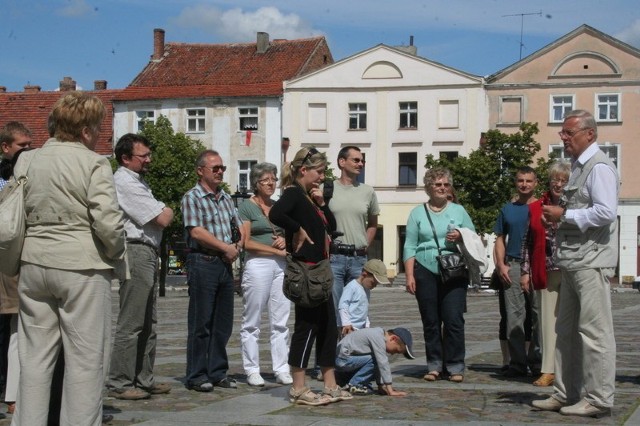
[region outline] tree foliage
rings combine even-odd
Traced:
[[[509,135],[503,133],[498,130],[491,130],[486,133],[479,149],[471,152],[468,157],[458,157],[451,161],[446,158],[435,159],[432,154],[426,157],[426,168],[441,167],[446,167],[452,172],[457,199],[465,208],[471,217],[478,233],[491,233],[501,207],[515,195],[514,178],[517,169],[524,166],[534,167],[540,179],[539,190],[546,188],[546,171],[551,161],[538,158],[537,165],[533,166],[533,158],[541,148],[539,143],[533,137],[539,132],[537,123],[522,123],[517,133]]]
[[[191,138],[182,133],[175,133],[168,118],[162,115],[154,122],[145,122],[143,129],[140,133],[151,141],[153,157],[147,173],[145,179],[153,191],[154,197],[173,209],[175,216],[171,226],[166,229],[164,234],[165,239],[174,235],[182,236],[182,225],[181,200],[183,195],[194,186],[198,179],[195,169],[195,164],[197,157],[205,148],[199,141]]]

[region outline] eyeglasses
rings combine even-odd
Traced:
[[[432,186],[437,188],[442,187],[448,188],[452,185],[451,184],[447,182],[448,183],[439,182],[435,182],[431,184],[433,185]]]
[[[150,152],[143,155],[136,154],[132,154],[132,156],[137,157],[143,159],[151,159],[152,155],[152,153]]]
[[[563,129],[557,133],[561,137],[566,137],[571,138],[575,136],[578,133],[585,130],[589,130],[589,128],[581,128],[583,129],[573,130],[569,130]]]
[[[551,179],[550,182],[554,185],[559,185],[563,186],[567,184],[568,183],[568,179]]]
[[[364,165],[367,162],[363,159],[359,158],[351,158],[350,160],[357,164],[361,164],[360,163]]]
[[[318,154],[320,152],[313,147],[309,149],[302,162],[301,165],[303,165],[314,155]]]
[[[279,180],[276,178],[266,178],[264,179],[258,180],[258,183],[262,185],[266,185],[268,184],[275,183]]]
[[[207,167],[203,167],[203,168],[211,170],[211,172],[216,173],[217,173],[220,171],[225,172],[227,168],[226,166],[222,165],[214,165],[216,166]]]

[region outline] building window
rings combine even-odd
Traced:
[[[443,129],[459,129],[459,100],[439,100],[438,121],[438,128]]]
[[[499,120],[500,124],[515,124],[519,125],[523,120],[523,98],[519,96],[517,97],[500,97],[500,110],[499,112],[500,116]]]
[[[366,130],[367,126],[367,103],[349,103],[349,130]]]
[[[137,131],[140,132],[143,130],[145,122],[149,122],[154,123],[155,121],[155,111],[151,110],[138,110],[140,111],[136,111],[137,123]]]
[[[309,103],[308,106],[308,129],[311,131],[326,131],[327,127],[327,109],[326,104],[322,103]]]
[[[417,129],[418,115],[417,102],[399,102],[399,129]]]
[[[453,162],[457,157],[458,159],[459,153],[456,151],[442,151],[438,154],[440,155],[440,159],[445,159],[448,161]]]
[[[608,157],[620,172],[620,144],[613,144],[606,142],[602,144],[599,142],[598,144],[600,148]],[[556,158],[565,160],[569,160],[569,157],[565,154],[563,145],[550,145],[549,150],[550,153],[554,154]]]
[[[203,108],[201,109],[187,109],[187,132],[192,133],[200,133],[205,132],[205,109]]]
[[[242,160],[238,162],[238,191],[243,192],[252,192],[253,190],[250,185],[249,174],[250,176],[251,167],[256,164],[257,164],[257,160]]]
[[[604,121],[615,122],[619,121],[620,114],[619,113],[619,94],[597,94],[596,97],[596,106],[597,116],[596,118],[598,122]]]
[[[364,162],[360,174],[356,176],[356,181],[363,184],[365,183],[366,162],[366,155],[363,151],[362,153],[362,157]]]
[[[417,181],[417,153],[413,152],[407,153],[399,153],[398,169],[399,173],[399,177],[398,179],[399,185],[416,185]]]
[[[559,95],[551,97],[550,114],[550,122],[555,122],[560,123],[564,121],[564,115],[574,109],[574,95]]]
[[[239,119],[239,129],[242,131],[248,131],[246,130],[254,131],[258,130],[258,107],[238,107]]]

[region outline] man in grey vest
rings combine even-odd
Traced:
[[[557,261],[562,273],[556,329],[557,333],[554,394],[549,399],[533,401],[532,405],[540,410],[558,411],[562,414],[589,417],[609,416],[613,405],[615,382],[616,341],[614,337],[609,284],[608,277],[612,276],[618,260],[617,212],[619,180],[615,166],[600,149],[597,143],[597,126],[594,118],[588,111],[576,110],[568,113],[559,134],[564,144],[565,152],[572,157],[572,171],[560,206],[543,206],[544,221],[559,222]],[[584,388],[585,396],[580,395]]]

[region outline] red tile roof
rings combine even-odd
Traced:
[[[119,96],[117,100],[123,100],[223,96],[280,96],[283,92],[283,81],[300,76],[333,63],[333,58],[324,37],[292,40],[272,40],[265,53],[257,53],[257,43],[235,44],[203,44],[165,43],[162,58],[158,60],[151,60],[145,68]]]
[[[65,93],[58,91],[43,91],[35,93],[13,92],[0,93],[0,127],[10,121],[19,121],[26,125],[32,132],[34,146],[40,148],[49,137],[47,127],[47,120],[54,103]],[[96,148],[97,153],[105,155],[112,155],[113,119],[113,99],[123,90],[102,90],[98,91],[86,91],[86,93],[96,96],[102,100],[106,109],[106,114],[101,126],[100,138]]]

